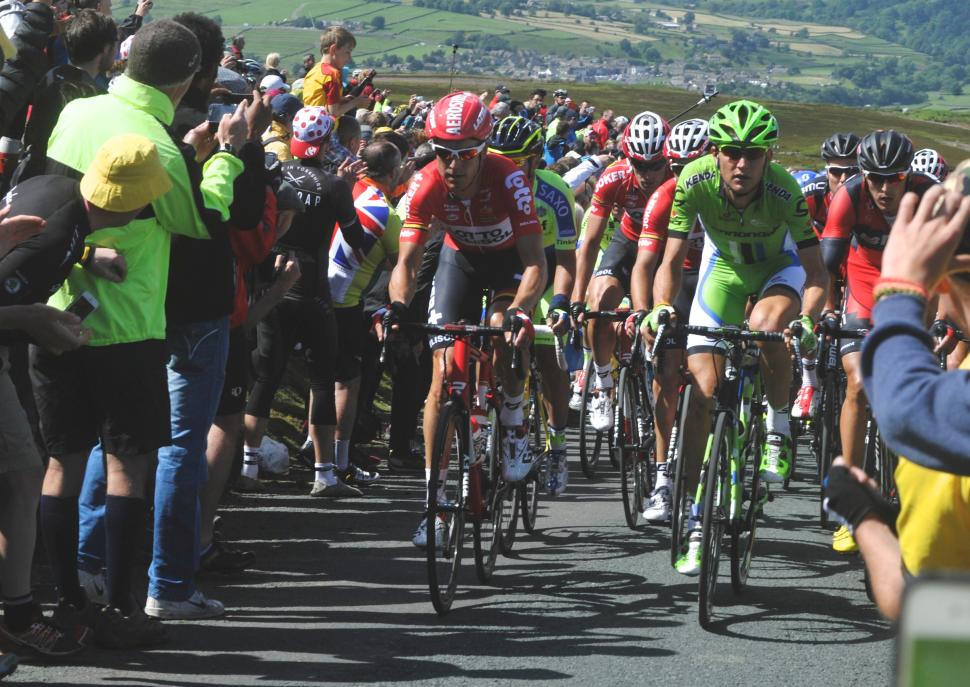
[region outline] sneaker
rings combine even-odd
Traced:
[[[95,634],[95,642],[99,647],[109,649],[128,649],[153,646],[165,642],[167,638],[167,631],[159,620],[147,616],[142,609],[136,606],[127,617],[117,607],[105,606],[101,610]]]
[[[658,523],[667,522],[671,516],[672,498],[669,487],[663,486],[655,489],[649,498],[647,503],[643,511],[643,518],[649,522]]]
[[[231,548],[226,546],[216,539],[214,539],[211,546],[200,556],[200,572],[228,574],[242,572],[255,558],[255,553],[251,551]]]
[[[690,533],[687,550],[675,564],[675,569],[680,573],[692,577],[700,575],[701,559],[702,531],[695,528]]]
[[[427,515],[421,521],[418,527],[412,537],[412,543],[417,547],[422,549],[427,547]],[[437,549],[444,549],[444,540],[446,533],[446,522],[440,517],[436,519],[435,528],[435,544]]]
[[[584,375],[584,371],[581,370],[576,373],[572,388],[572,393],[568,405],[570,409],[579,412],[582,408]]]
[[[791,438],[777,433],[768,433],[766,440],[761,464],[762,478],[766,483],[783,483],[788,479],[791,468],[791,459],[792,443]]]
[[[351,463],[346,471],[339,474],[339,476],[345,484],[352,485],[356,487],[365,487],[370,486],[380,480],[380,473],[376,472],[368,472]]]
[[[612,428],[614,419],[614,412],[611,395],[609,389],[600,389],[596,395],[592,398],[589,419],[591,426],[598,432],[607,432]]]
[[[817,407],[819,398],[816,394],[816,389],[810,385],[803,385],[798,392],[794,403],[791,409],[791,417],[798,419],[810,419],[814,417]]]
[[[62,630],[51,620],[44,617],[37,606],[34,618],[28,628],[20,632],[15,632],[9,629],[4,622],[0,622],[0,634],[19,646],[24,647],[44,656],[66,656],[78,653],[84,649],[86,641],[90,634],[90,629],[83,626],[77,626],[71,630]]]
[[[362,491],[356,487],[346,484],[338,477],[336,483],[330,484],[319,480],[315,481],[310,493],[310,497],[358,497],[363,495]]]
[[[843,525],[836,530],[833,534],[832,549],[840,554],[849,554],[858,552],[859,549],[853,535],[847,527]]]
[[[565,492],[568,482],[568,461],[565,449],[550,450],[549,459],[549,464],[547,472],[547,491],[550,496],[559,496]]]
[[[187,599],[182,601],[171,601],[158,599],[148,596],[144,610],[145,614],[154,618],[177,620],[186,620],[212,618],[224,615],[225,607],[222,602],[207,598],[201,591],[197,590]]]
[[[243,475],[239,475],[236,480],[232,488],[235,491],[243,493],[263,493],[267,492],[267,488],[259,479],[247,477]]]
[[[416,449],[410,449],[406,452],[391,450],[388,460],[388,464],[391,469],[397,471],[423,471],[425,468],[425,460],[423,452]]]
[[[368,472],[374,472],[379,466],[382,459],[378,456],[365,453],[354,445],[350,453],[350,462]]]
[[[79,581],[86,594],[88,601],[94,604],[102,606],[109,603],[106,591],[106,584],[104,572],[92,573],[79,569],[78,572]]]
[[[503,468],[503,479],[507,482],[514,483],[525,479],[531,471],[534,465],[534,457],[531,450],[530,439],[528,433],[518,436],[518,430],[507,429],[504,445]]]
[[[96,605],[89,600],[80,608],[61,598],[53,610],[52,617],[53,622],[63,631],[71,632],[80,627],[92,629],[96,628],[101,609],[104,605]]]

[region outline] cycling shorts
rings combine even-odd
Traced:
[[[451,324],[461,321],[474,324],[481,322],[483,293],[488,291],[492,301],[502,298],[511,299],[517,291],[522,275],[521,261],[515,248],[490,253],[473,253],[457,250],[445,244],[442,248],[437,270],[433,281],[427,322],[438,325]],[[453,343],[452,337],[433,335],[428,339],[432,350],[450,347]]]
[[[787,251],[762,262],[750,264],[740,264],[728,262],[721,257],[713,242],[707,241],[704,248],[697,288],[691,307],[689,321],[691,325],[712,327],[739,326],[745,322],[748,302],[751,297],[760,297],[768,290],[779,286],[791,290],[800,302],[806,276],[797,254],[794,250]],[[688,353],[712,352],[721,348],[716,340],[698,335],[689,335],[687,343]]]
[[[843,313],[842,322],[843,329],[872,329],[872,322],[871,318],[861,317],[858,314],[848,311]],[[839,343],[839,351],[842,356],[852,353],[856,353],[860,352],[864,339],[841,339]]]
[[[614,233],[611,243],[603,254],[596,269],[593,273],[593,277],[611,277],[617,279],[625,293],[629,291],[630,281],[633,267],[636,261],[638,246],[637,242],[628,238],[621,230]]]

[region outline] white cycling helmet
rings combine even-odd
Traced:
[[[626,126],[629,122],[629,118],[621,115],[614,118],[613,123],[614,128],[618,131],[622,131]]]
[[[665,142],[670,132],[670,127],[667,121],[659,115],[649,110],[638,114],[631,120],[624,131],[622,146],[624,154],[629,158],[636,161],[651,162],[662,156]]]
[[[925,148],[915,152],[911,165],[911,170],[924,173],[932,177],[938,182],[942,183],[948,175],[949,169],[947,162],[935,149]]]
[[[709,136],[709,125],[707,120],[696,118],[686,120],[675,125],[671,130],[664,145],[664,155],[669,162],[685,164],[707,153],[711,147]]]

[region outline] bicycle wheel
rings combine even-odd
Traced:
[[[502,501],[499,524],[499,549],[503,555],[509,556],[513,548],[518,525],[519,513],[519,503],[517,485],[509,484],[502,479],[497,496]],[[506,430],[498,423],[493,434],[495,440],[492,446],[492,450],[495,454],[495,459],[499,466],[499,472],[500,478],[502,473],[503,451]]]
[[[833,370],[826,380],[822,390],[819,449],[818,464],[819,506],[819,518],[820,526],[824,528],[828,526],[828,517],[824,508],[825,488],[825,480],[835,455],[838,441],[838,428],[837,424],[838,402],[837,376]]]
[[[731,525],[731,581],[735,594],[741,594],[745,588],[752,559],[757,527],[759,506],[760,472],[759,466],[765,440],[764,426],[761,419],[755,419],[741,458],[743,463],[739,476],[738,488],[748,495],[748,501],[744,501],[743,494],[737,501],[739,509],[734,515]]]
[[[539,496],[542,486],[545,482],[545,470],[548,469],[546,450],[546,428],[543,421],[544,415],[540,406],[542,399],[535,382],[536,378],[532,377],[532,384],[529,421],[530,425],[531,449],[533,453],[535,466],[532,472],[519,486],[518,490],[523,529],[530,534],[534,533],[537,516]]]
[[[448,401],[444,406],[439,417],[432,457],[431,476],[428,490],[427,535],[426,549],[429,586],[433,605],[440,616],[447,613],[451,606],[456,588],[464,538],[466,469],[463,456],[469,444],[467,417],[463,408],[454,401]]]
[[[594,363],[591,357],[585,369],[582,393],[582,405],[579,412],[579,447],[581,468],[585,476],[589,479],[595,479],[596,472],[604,442],[604,433],[598,432],[589,424],[588,415],[589,403],[593,388],[595,375]]]
[[[897,456],[886,445],[880,432],[878,436],[879,464],[879,484],[881,492],[890,502],[898,504],[899,500],[894,475],[897,463]]]
[[[681,390],[675,424],[672,430],[670,439],[673,450],[668,452],[668,475],[671,479],[672,489],[671,528],[671,543],[670,550],[671,566],[675,565],[682,552],[687,536],[686,527],[689,505],[684,468],[685,461],[682,457],[684,442],[684,432],[680,430],[685,426],[693,387],[687,383]]]
[[[701,562],[699,581],[699,622],[703,628],[708,629],[712,623],[714,602],[719,567],[722,539],[725,527],[725,510],[729,502],[729,468],[728,463],[731,451],[729,426],[730,416],[728,412],[720,411],[715,422],[710,456],[705,471],[705,488],[703,496]]]
[[[493,450],[495,442],[495,429],[498,425],[498,413],[493,407],[489,412],[490,423],[484,471],[485,482],[482,486],[483,500],[486,509],[483,518],[474,524],[474,538],[476,573],[482,583],[488,582],[493,573],[496,559],[501,546],[502,519],[505,505],[503,494],[504,483],[501,476],[500,454]]]
[[[637,467],[640,462],[641,440],[637,418],[638,410],[638,403],[635,374],[631,367],[623,367],[620,373],[615,414],[614,430],[616,434],[612,451],[616,452],[621,476],[621,493],[626,523],[632,529],[636,529],[643,506],[642,495],[642,485],[636,484],[642,476],[642,467]]]

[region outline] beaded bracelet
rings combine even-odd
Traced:
[[[930,297],[927,291],[921,284],[910,280],[891,278],[885,278],[878,281],[873,291],[874,301],[878,302],[881,299],[887,296],[901,294],[915,296],[925,301]]]

